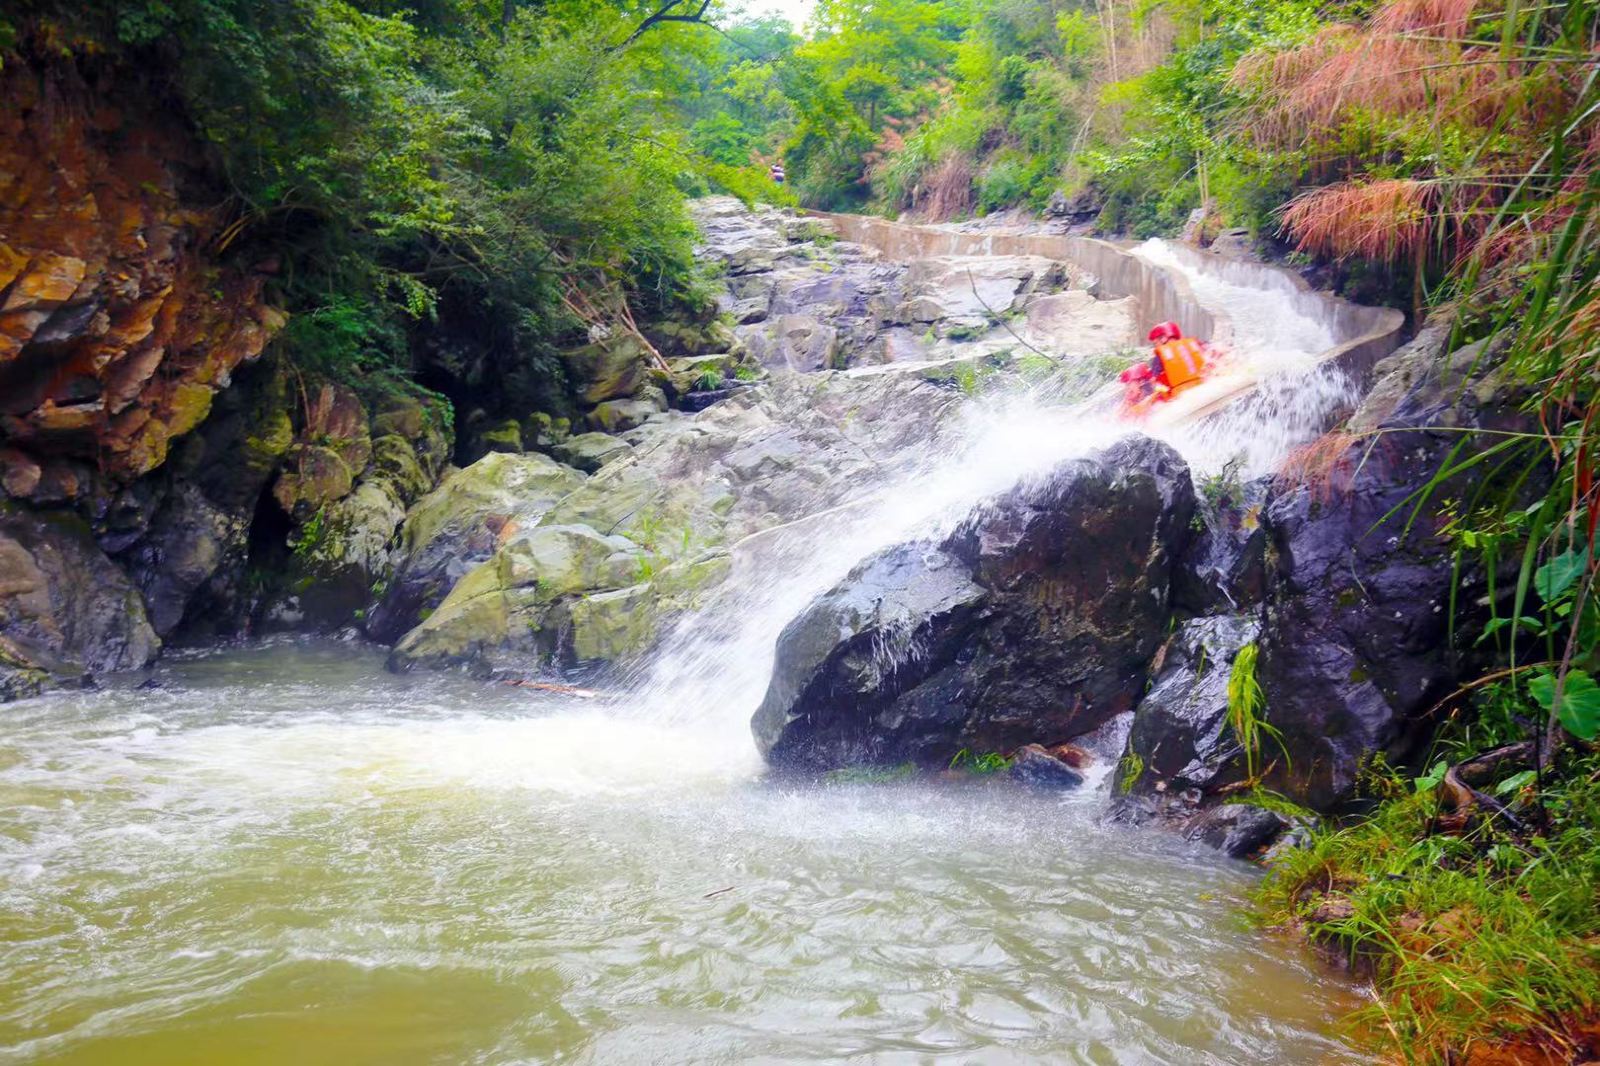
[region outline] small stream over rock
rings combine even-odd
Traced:
[[[411,506],[364,628],[388,653],[356,641],[276,639],[168,657],[149,684],[43,696],[0,715],[0,915],[0,1062],[592,1062],[931,1061],[1232,1064],[1360,1061],[1329,1033],[1354,993],[1287,943],[1242,926],[1235,910],[1254,873],[1200,845],[1105,822],[1106,795],[1134,706],[1162,680],[1174,612],[1228,619],[1261,586],[1260,479],[1358,397],[1354,370],[1317,358],[1347,342],[1292,294],[1207,271],[1161,245],[1081,261],[1049,254],[895,255],[831,236],[827,223],[713,201],[700,205],[708,259],[722,265],[734,344],[698,412],[618,396],[597,401],[591,421],[626,414],[629,429],[480,458]],[[1105,385],[1128,360],[1148,313],[1116,267],[1231,323],[1239,377],[1192,417],[1133,427],[1115,417]],[[953,755],[1069,741],[1090,750],[1086,787],[1063,793],[972,777],[899,776],[900,762],[938,768]],[[544,677],[555,668],[596,693],[483,683]],[[876,775],[769,774],[761,753],[785,768],[878,767]],[[1211,637],[1189,632],[1169,671]],[[1154,775],[1126,787],[1154,806]],[[1186,773],[1192,738],[1163,773]]]

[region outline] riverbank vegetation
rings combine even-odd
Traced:
[[[301,369],[333,375],[406,372],[460,392],[512,389],[537,395],[560,385],[554,351],[593,328],[619,328],[705,302],[696,282],[685,196],[715,185],[744,192],[761,184],[759,171],[709,147],[692,115],[703,94],[695,73],[724,60],[699,6],[458,0],[407,2],[192,0],[75,4],[25,0],[0,14],[0,51],[21,62],[73,66],[86,79],[113,75],[132,92],[153,94],[188,119],[209,150],[219,187],[194,193],[224,220],[218,249],[240,261],[275,264],[272,298],[291,313],[279,350]]]
[[[1293,923],[1372,970],[1380,997],[1364,1017],[1370,1032],[1397,1056],[1415,1062],[1566,1062],[1593,1053],[1600,996],[1598,815],[1600,769],[1591,745],[1600,729],[1600,615],[1595,608],[1597,490],[1594,475],[1600,251],[1593,212],[1599,185],[1594,9],[1580,4],[1519,8],[1404,0],[1383,6],[1366,24],[1326,29],[1290,51],[1248,58],[1234,79],[1258,93],[1256,135],[1268,146],[1329,144],[1323,164],[1340,178],[1297,195],[1282,216],[1305,250],[1410,268],[1415,302],[1451,325],[1449,348],[1485,341],[1473,381],[1520,402],[1521,425],[1493,435],[1465,435],[1437,475],[1411,502],[1417,515],[1442,516],[1462,573],[1485,574],[1490,589],[1478,604],[1463,596],[1452,604],[1467,656],[1483,661],[1483,677],[1439,704],[1444,724],[1421,776],[1380,769],[1371,776],[1367,817],[1316,835],[1310,850],[1287,856],[1270,876],[1260,901],[1271,919]],[[1446,498],[1445,483],[1468,473],[1480,487],[1466,498]]]

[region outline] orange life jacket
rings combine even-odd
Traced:
[[[1201,380],[1205,367],[1204,349],[1202,343],[1193,338],[1181,338],[1156,346],[1155,354],[1162,367],[1161,377],[1172,392],[1176,392]]]

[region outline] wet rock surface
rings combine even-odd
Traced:
[[[1380,385],[1356,413],[1352,425],[1374,421],[1382,432],[1371,445],[1352,443],[1324,477],[1276,495],[1265,512],[1269,575],[1258,678],[1289,757],[1269,782],[1316,810],[1328,810],[1353,794],[1361,761],[1378,752],[1401,762],[1429,728],[1423,716],[1462,680],[1465,650],[1451,644],[1453,553],[1443,530],[1450,516],[1436,504],[1417,509],[1409,505],[1417,488],[1431,479],[1460,440],[1459,427],[1513,430],[1524,428],[1512,396],[1479,366],[1480,351],[1469,345],[1442,365],[1425,337],[1417,347],[1402,350],[1381,366]],[[1484,594],[1483,576],[1464,572],[1457,610]],[[1472,488],[1472,474],[1444,486],[1434,499],[1458,497]],[[1398,400],[1382,379],[1394,376],[1410,382]],[[1469,612],[1454,619],[1458,632],[1466,632],[1473,622]],[[1429,372],[1416,374],[1418,362],[1429,364]]]
[[[12,504],[0,504],[0,690],[12,698],[29,695],[51,685],[76,681],[91,675],[145,667],[155,656],[161,643],[148,619],[138,590],[97,545],[88,524],[67,510],[34,513]]]
[[[1027,787],[1048,790],[1073,790],[1082,786],[1086,779],[1079,770],[1037,744],[1029,744],[1018,750],[1013,757],[1013,761],[1006,773],[1007,779]]]
[[[814,770],[862,762],[938,764],[962,749],[1005,752],[1031,742],[1057,743],[1088,732],[1134,706],[1143,688],[1148,664],[1163,636],[1172,567],[1188,536],[1195,497],[1186,466],[1168,446],[1137,437],[1089,457],[1066,463],[1035,484],[1024,485],[994,500],[938,545],[901,545],[871,559],[789,625],[780,639],[772,685],[752,724],[757,744],[770,761]]]
[[[1204,541],[1205,559],[1190,561],[1190,591],[1201,564],[1221,561],[1210,597],[1191,595],[1184,602],[1213,610],[1232,586],[1243,608],[1182,622],[1162,649],[1152,688],[1138,706],[1118,775],[1119,816],[1136,821],[1156,817],[1190,831],[1204,812],[1241,788],[1260,784],[1316,811],[1332,811],[1353,797],[1362,764],[1376,753],[1401,763],[1431,728],[1426,713],[1467,675],[1470,650],[1450,641],[1451,585],[1457,577],[1440,507],[1413,507],[1413,493],[1438,471],[1466,425],[1501,430],[1519,429],[1515,397],[1489,372],[1480,346],[1469,346],[1443,361],[1444,330],[1424,329],[1416,340],[1378,365],[1375,384],[1343,432],[1318,443],[1316,468],[1272,491],[1259,511],[1260,528],[1226,542]],[[1257,751],[1248,760],[1228,720],[1228,676],[1235,658],[1247,644],[1259,650],[1253,677],[1260,690],[1260,715],[1277,735],[1262,733]],[[1484,577],[1465,571],[1456,608],[1483,593]],[[1244,829],[1206,830],[1197,837],[1233,850]],[[1465,485],[1445,485],[1439,500],[1465,491]],[[1256,574],[1246,587],[1229,575]],[[1456,625],[1465,632],[1472,618],[1458,615]]]
[[[1256,641],[1261,633],[1259,619],[1248,615],[1225,615],[1182,622],[1156,654],[1151,687],[1138,704],[1115,791],[1129,797],[1150,796],[1181,804],[1235,778],[1227,776],[1241,751],[1228,725],[1228,681],[1239,650]]]
[[[1204,844],[1234,858],[1247,858],[1260,853],[1280,837],[1291,825],[1290,821],[1278,813],[1248,804],[1224,804],[1209,809],[1191,819],[1183,828],[1184,838]]]

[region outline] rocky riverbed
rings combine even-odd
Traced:
[[[1383,530],[1381,521],[1433,467],[1447,442],[1418,429],[1362,456],[1333,438],[1308,484],[1194,475],[1179,452],[1147,440],[1106,447],[1129,430],[1081,405],[1126,361],[1140,324],[1136,298],[1108,296],[1082,267],[1038,255],[926,256],[899,261],[835,237],[825,221],[715,198],[697,204],[704,258],[719,290],[717,317],[596,339],[564,357],[575,405],[562,417],[536,411],[501,427],[469,416],[457,441],[437,404],[402,392],[375,398],[331,382],[306,391],[270,363],[246,371],[159,472],[125,483],[102,477],[81,497],[12,496],[0,528],[12,582],[0,591],[1,690],[13,695],[149,664],[163,642],[270,629],[344,630],[387,645],[391,670],[462,667],[483,678],[636,678],[664,641],[735,615],[762,574],[792,571],[809,538],[835,538],[837,576],[814,587],[790,582],[794,617],[768,617],[776,662],[754,722],[759,747],[776,764],[822,771],[859,763],[941,765],[958,753],[1059,749],[1114,721],[1131,721],[1126,750],[1101,753],[1118,764],[1118,807],[1136,820],[1158,815],[1241,850],[1258,846],[1284,824],[1212,833],[1209,809],[1247,789],[1267,786],[1320,810],[1348,798],[1361,762],[1376,753],[1402,758],[1458,672],[1440,615],[1450,570],[1431,528]],[[1440,338],[1428,333],[1377,369],[1377,386],[1348,424],[1399,431],[1448,417],[1490,422],[1504,410],[1491,385],[1455,400],[1453,371],[1431,367]],[[1269,750],[1244,752],[1228,719],[1227,678],[1247,652],[1276,729]],[[997,456],[973,450],[975,414],[1004,423],[1008,403],[1044,420]],[[881,511],[893,494],[939,498],[943,509]],[[1084,439],[1056,440],[1060,424],[1079,422]]]
[[[1134,331],[1132,301],[1094,299],[1062,264],[1030,256],[892,262],[832,237],[825,223],[715,198],[698,204],[706,261],[720,277],[722,317],[699,324],[652,323],[643,337],[603,338],[565,357],[578,409],[562,418],[534,411],[505,427],[467,419],[466,438],[452,445],[448,415],[426,398],[397,392],[375,398],[334,382],[308,387],[270,359],[246,369],[159,471],[130,480],[85,474],[83,491],[62,499],[12,477],[4,537],[17,577],[0,602],[0,632],[10,693],[149,664],[165,639],[183,643],[246,631],[352,628],[394,647],[394,667],[456,665],[530,672],[636,660],[672,618],[688,610],[727,573],[729,548],[746,537],[861,498],[947,445],[942,428],[970,396],[1001,387],[1080,388],[1099,381]],[[464,450],[483,456],[458,468],[447,463]],[[80,583],[72,574],[101,572],[103,579]]]

